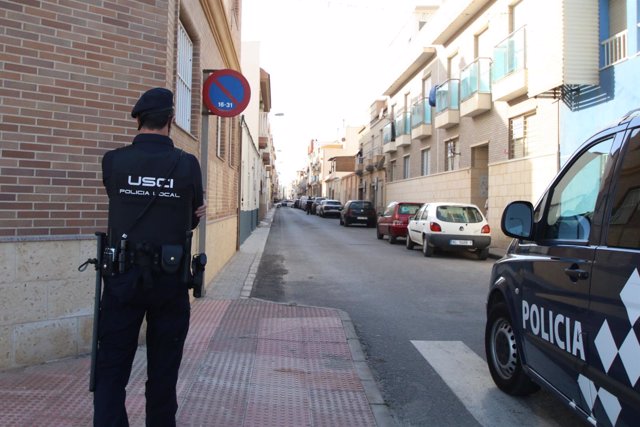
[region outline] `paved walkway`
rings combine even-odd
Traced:
[[[248,298],[250,293],[275,210],[271,210],[265,219],[208,287],[207,297],[193,302],[190,332],[187,338],[178,385],[179,408],[177,418],[177,426],[235,426],[278,427],[325,426],[330,427],[377,426],[384,427],[394,425],[366,363],[350,319],[346,313],[336,309],[287,305]],[[43,426],[62,427],[88,426],[92,424],[92,394],[88,392],[88,375],[90,359],[86,356],[15,370],[0,372],[0,426],[39,427]],[[131,426],[144,426],[144,388],[146,364],[144,347],[140,347],[136,356],[128,389],[127,408]]]

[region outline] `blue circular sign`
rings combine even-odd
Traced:
[[[209,111],[217,115],[224,117],[232,117],[237,115],[244,111],[250,100],[250,87],[245,77],[237,71],[229,69],[215,70],[206,78],[203,88],[203,100]]]

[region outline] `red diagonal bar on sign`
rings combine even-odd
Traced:
[[[239,103],[239,101],[233,97],[229,91],[222,85],[218,79],[214,79],[213,82],[225,95],[235,103]]]

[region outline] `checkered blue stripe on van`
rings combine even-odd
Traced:
[[[630,385],[634,387],[640,377],[640,344],[634,329],[634,325],[640,316],[640,275],[637,268],[631,274],[621,292],[620,297],[625,307],[629,322],[629,331],[619,347],[616,343],[608,321],[604,320],[594,340],[594,344],[603,366],[605,372],[608,373],[615,360],[619,359],[628,377]],[[602,387],[597,388],[594,383],[583,375],[578,376],[578,385],[585,400],[589,405],[591,412],[599,401],[613,426],[615,425],[622,408],[616,396]]]

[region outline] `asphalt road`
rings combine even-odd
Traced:
[[[428,426],[531,425],[535,426],[556,425],[566,426],[583,425],[574,415],[543,391],[525,399],[512,399],[494,389],[484,362],[485,299],[493,260],[480,261],[472,254],[439,254],[425,259],[419,247],[409,252],[401,239],[395,246],[376,238],[375,229],[362,226],[340,227],[338,219],[313,216],[293,208],[279,208],[275,214],[258,272],[252,296],[273,301],[339,308],[350,314],[371,368],[394,418],[402,426]]]

